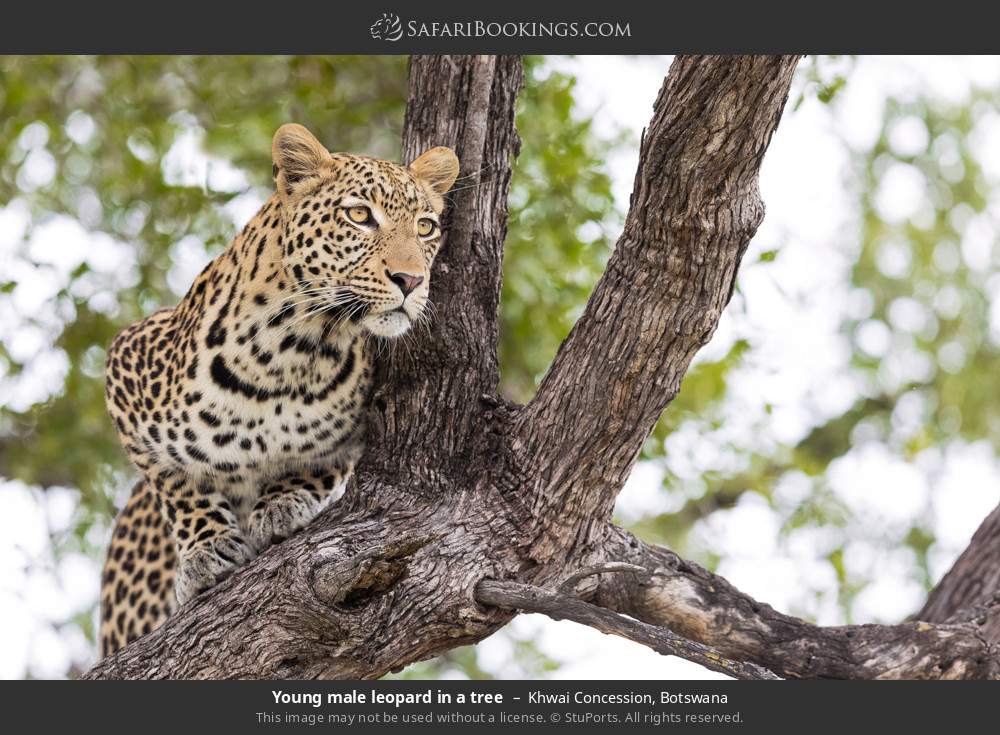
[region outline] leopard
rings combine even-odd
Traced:
[[[100,584],[100,648],[104,657],[158,628],[166,618],[269,548],[303,528],[341,493],[365,444],[365,421],[379,347],[429,319],[430,270],[443,241],[442,225],[445,197],[458,177],[460,164],[453,149],[432,146],[407,166],[376,157],[331,152],[304,126],[289,122],[274,132],[271,149],[274,191],[236,237],[201,271],[177,306],[159,309],[117,334],[106,354],[105,391],[108,414],[139,479],[114,523]]]

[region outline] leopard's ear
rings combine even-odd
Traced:
[[[278,193],[285,202],[293,198],[296,188],[306,180],[318,176],[326,165],[332,161],[330,154],[324,146],[303,126],[296,124],[284,124],[276,131],[272,144],[273,173]]]
[[[450,148],[439,146],[426,151],[410,164],[410,168],[416,177],[428,187],[435,202],[435,208],[440,209],[443,195],[450,190],[458,176],[460,167],[459,161],[456,155]]]

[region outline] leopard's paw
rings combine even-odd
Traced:
[[[278,543],[306,525],[318,514],[322,506],[320,501],[309,492],[303,490],[286,493],[260,500],[249,515],[247,539],[258,553],[272,545]]]
[[[201,592],[213,586],[256,556],[254,549],[235,532],[228,532],[205,539],[179,555],[177,573],[175,579],[175,592],[178,603],[182,605]]]

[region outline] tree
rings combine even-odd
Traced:
[[[986,589],[995,540],[995,512],[930,601],[921,622],[822,628],[780,613],[738,591],[725,580],[661,547],[651,546],[610,522],[613,502],[655,422],[675,395],[696,351],[708,341],[731,295],[742,256],[763,215],[756,174],[788,94],[797,57],[678,57],[667,76],[642,142],[630,213],[608,266],[533,399],[522,407],[498,397],[497,318],[511,156],[519,149],[513,110],[522,79],[521,61],[513,57],[414,57],[411,62],[403,158],[438,143],[455,147],[472,186],[457,193],[447,214],[447,238],[434,276],[434,298],[442,315],[433,333],[412,345],[409,355],[382,364],[371,416],[369,447],[344,497],[301,533],[272,549],[169,619],[163,627],[95,666],[88,677],[374,677],[490,635],[522,609],[577,620],[740,677],[925,678],[998,678],[996,588]]]

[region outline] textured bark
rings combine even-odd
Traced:
[[[559,351],[534,400],[517,416],[517,449],[524,472],[525,499],[540,530],[552,536],[553,544],[533,550],[541,563],[564,548],[563,535],[580,531],[582,543],[604,524],[642,446],[667,404],[672,400],[696,351],[710,339],[732,292],[741,257],[764,215],[758,188],[758,173],[761,160],[782,112],[798,57],[753,56],[722,59],[680,58],[675,61],[654,105],[654,116],[643,138],[630,208],[621,238],[581,317]]]
[[[644,623],[587,602],[573,596],[515,582],[485,580],[478,585],[476,591],[477,599],[485,604],[544,614],[556,620],[568,620],[594,628],[606,634],[616,635],[641,644],[665,655],[674,655],[700,664],[706,668],[740,679],[755,680],[778,679],[775,674],[754,664],[728,660],[707,646],[684,638],[661,626]]]
[[[523,608],[570,618],[644,642],[659,651],[731,658],[715,662],[733,674],[768,676],[755,663],[785,676],[884,677],[996,676],[996,653],[967,623],[822,629],[775,612],[666,550],[648,546],[611,524],[612,505],[657,417],[675,395],[694,353],[710,338],[729,299],[742,255],[764,214],[756,183],[760,161],[782,113],[796,57],[677,57],[660,94],[644,138],[627,225],[584,313],[561,349],[535,400],[521,408],[497,398],[497,313],[511,156],[518,150],[513,111],[521,80],[521,63],[514,57],[414,57],[412,62],[403,149],[405,159],[434,144],[454,146],[464,167],[445,218],[446,241],[435,265],[431,295],[438,307],[434,327],[382,359],[370,419],[369,446],[344,497],[308,527],[190,603],[159,629],[93,667],[89,678],[220,677],[371,678],[491,635]]]
[[[665,549],[647,545],[621,529],[611,528],[601,547],[605,556],[643,568],[645,573],[629,580],[628,575],[601,575],[599,586],[591,592],[591,601],[649,624],[667,627],[679,635],[703,643],[727,658],[757,663],[784,678],[919,679],[1000,679],[1000,648],[983,634],[982,626],[975,621],[949,624],[918,621],[894,625],[817,626],[781,613],[737,590],[728,581]],[[988,612],[995,616],[999,604]]]
[[[967,548],[930,594],[923,608],[917,615],[917,619],[931,622],[944,622],[966,620],[976,622],[982,634],[995,644],[1000,644],[1000,534],[1000,505],[990,513],[977,530]]]

